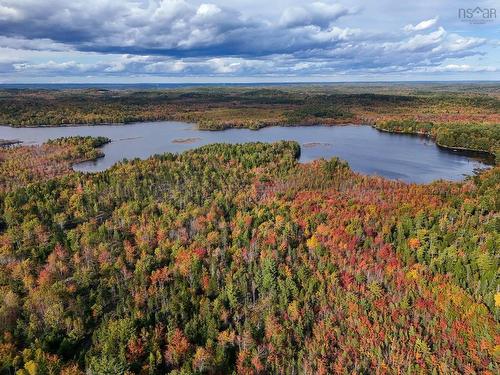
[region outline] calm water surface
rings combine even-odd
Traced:
[[[106,156],[95,161],[81,163],[74,166],[74,170],[90,172],[101,171],[124,159],[143,158],[167,152],[180,152],[215,142],[233,143],[256,142],[272,142],[282,140],[295,140],[301,145],[301,162],[306,162],[321,158],[339,157],[347,161],[353,170],[367,174],[378,175],[410,182],[424,183],[439,179],[460,180],[473,173],[474,169],[487,167],[483,159],[473,158],[456,152],[440,149],[429,139],[420,137],[380,132],[368,126],[347,125],[330,127],[326,126],[270,127],[256,131],[245,129],[230,129],[222,131],[199,131],[194,124],[178,122],[150,122],[124,125],[104,125],[49,128],[15,128],[0,126],[0,139],[18,139],[27,144],[38,144],[53,138],[78,135],[83,136],[106,136],[113,141],[102,148]]]

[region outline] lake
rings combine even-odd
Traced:
[[[317,126],[271,127],[258,130],[240,129],[230,129],[222,131],[199,131],[194,124],[179,122],[146,122],[123,125],[102,125],[36,128],[13,128],[0,125],[0,139],[19,139],[26,145],[42,143],[49,139],[70,136],[105,136],[113,141],[102,148],[106,156],[97,160],[74,165],[75,170],[89,172],[103,171],[122,159],[144,158],[167,152],[181,152],[207,144],[218,143],[272,142],[282,140],[295,140],[301,145],[301,162],[308,162],[316,159],[336,156],[347,161],[353,170],[366,174],[377,175],[409,182],[425,183],[439,179],[454,180],[462,180],[465,175],[471,175],[475,169],[488,167],[484,158],[473,157],[457,152],[441,149],[430,138],[381,132],[369,126],[348,125],[340,126]]]

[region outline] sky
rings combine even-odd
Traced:
[[[500,0],[420,0],[412,2],[397,0],[305,1],[283,0],[0,0],[0,83],[176,83],[199,82],[301,82],[493,80],[500,80]],[[460,8],[476,10],[465,17]]]

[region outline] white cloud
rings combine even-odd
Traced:
[[[160,61],[148,64],[144,67],[144,71],[148,73],[165,74],[180,73],[187,69],[188,64],[181,60],[176,61]]]
[[[94,65],[92,64],[84,64],[78,63],[74,61],[61,62],[61,63],[53,61],[47,61],[49,62],[33,64],[29,63],[19,63],[13,64],[15,70],[19,72],[20,71],[42,71],[55,72],[74,71],[83,72],[91,70]]]
[[[222,11],[217,5],[213,4],[201,4],[198,8],[196,12],[195,16],[197,20],[202,21],[205,19],[210,19],[222,13]]]
[[[345,15],[354,13],[354,10],[351,10],[339,4],[328,4],[321,2],[315,2],[302,6],[297,6],[286,8],[280,19],[280,25],[287,27],[294,27],[312,25],[316,25],[322,27],[326,27],[330,25],[339,18]]]
[[[418,34],[405,41],[399,43],[399,49],[405,51],[418,51],[427,50],[435,47],[445,39],[446,33],[444,28],[440,27],[437,31],[432,32],[428,34]]]
[[[0,36],[0,47],[6,48],[10,48],[14,50],[28,50],[51,51],[68,51],[73,49],[66,44],[60,43],[55,42],[49,39],[28,39],[20,37],[10,37]]]
[[[486,39],[482,38],[472,37],[462,37],[456,34],[450,34],[445,43],[441,46],[439,46],[437,51],[441,49],[445,49],[451,52],[457,52],[467,50],[471,50],[476,47],[486,43]]]
[[[22,15],[20,11],[14,7],[4,6],[0,3],[0,21],[12,20],[17,21],[22,19]]]
[[[208,64],[213,73],[224,74],[229,74],[239,73],[260,72],[269,73],[272,69],[274,65],[272,61],[264,60],[253,59],[233,58],[216,58],[208,60]]]
[[[430,28],[436,24],[439,18],[440,17],[436,17],[431,19],[425,20],[415,25],[409,24],[404,27],[404,30],[407,32],[422,31]]]
[[[498,71],[498,68],[491,66],[472,66],[468,64],[446,64],[448,65],[443,65],[427,67],[420,67],[414,70],[421,72],[426,72],[433,73],[440,72],[438,73],[447,72],[494,72]]]

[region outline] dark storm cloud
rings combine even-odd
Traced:
[[[0,29],[3,36],[16,37],[31,39],[47,39],[71,45],[78,50],[116,53],[155,54],[186,56],[255,55],[272,53],[288,53],[307,48],[325,46],[335,41],[335,34],[332,39],[318,37],[329,25],[340,17],[350,13],[349,9],[336,4],[313,3],[305,7],[294,7],[285,10],[279,21],[247,18],[237,11],[212,4],[191,5],[183,0],[169,0],[145,2],[100,0],[76,1],[48,0],[44,1],[22,0],[0,0]]]

